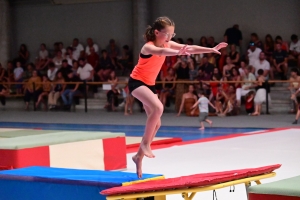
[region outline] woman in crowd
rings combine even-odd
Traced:
[[[46,75],[43,75],[42,78],[42,89],[41,93],[38,97],[38,99],[35,106],[36,106],[37,109],[39,105],[43,100],[43,98],[48,96],[51,90],[51,83]],[[45,102],[44,103],[44,110],[47,110],[47,106]]]
[[[163,78],[163,82],[162,87],[163,88],[160,94],[160,99],[164,107],[166,106],[167,99],[174,94],[175,85],[175,81],[176,79],[174,74],[174,70],[171,66],[168,70],[168,74],[167,76]],[[173,82],[171,83],[164,83],[166,82]]]
[[[267,59],[270,63],[271,61],[271,60],[274,50],[274,41],[271,35],[269,34],[268,34],[265,36],[264,51],[266,57],[266,61]]]
[[[232,79],[231,78],[231,71],[232,67],[236,66],[233,64],[232,65],[232,61],[230,57],[231,56],[227,56],[226,60],[226,64],[223,68],[223,77],[227,77],[228,80]]]
[[[187,116],[195,116],[199,116],[199,109],[197,108],[193,115],[191,113],[191,107],[196,103],[198,99],[196,94],[195,92],[195,88],[193,84],[190,84],[188,88],[188,92],[187,92],[182,95],[180,107],[177,116],[181,116],[180,115],[184,107],[184,110]]]
[[[66,87],[65,81],[62,75],[62,72],[59,71],[57,74],[52,86],[52,91],[49,92],[48,99],[48,105],[50,110],[51,110],[55,109],[57,105],[57,101],[60,97],[61,95],[64,91]]]
[[[231,44],[230,49],[229,57],[231,58],[232,64],[236,65],[234,66],[239,66],[240,55],[239,52],[236,51],[236,46],[235,44]]]
[[[38,74],[37,70],[34,70],[33,73],[32,77],[29,79],[26,85],[24,100],[26,105],[25,110],[28,110],[29,108],[29,103],[31,98],[33,98],[35,103],[37,101],[38,97],[42,91],[41,79],[38,75]]]
[[[21,44],[18,54],[18,60],[22,63],[20,64],[24,67],[28,61],[29,57],[29,51],[27,50],[27,46],[25,44]]]
[[[218,115],[222,117],[223,117],[227,115],[231,115],[235,114],[236,100],[236,96],[235,87],[233,85],[229,85],[228,90],[228,92],[223,92],[224,98],[225,96],[225,102],[224,107],[225,109]]]

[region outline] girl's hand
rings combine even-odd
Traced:
[[[178,55],[191,55],[187,52],[186,52],[188,48],[188,45],[183,46],[180,50],[179,49]]]
[[[228,44],[224,42],[223,42],[217,45],[213,48],[212,49],[212,53],[216,53],[220,55],[222,54],[219,52],[219,50],[228,46]]]

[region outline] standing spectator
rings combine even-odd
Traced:
[[[22,66],[25,66],[28,61],[29,57],[29,51],[27,50],[27,46],[25,44],[21,44],[18,54],[18,60],[20,61]]]
[[[290,52],[290,58],[296,60],[297,62],[298,67],[300,68],[300,40],[298,40],[298,36],[294,34],[291,37],[290,50],[289,48]]]
[[[68,84],[66,85],[66,89],[62,92],[61,96],[64,104],[64,109],[66,110],[70,110],[73,102],[74,96],[80,93],[79,83],[77,83],[82,81],[79,78],[79,77],[73,75],[73,73],[72,71],[68,73],[68,80],[67,78],[66,83],[71,82],[78,82],[75,84]]]
[[[66,48],[65,50],[63,42],[59,42],[59,50],[62,52],[62,56],[65,57],[66,55]]]
[[[287,79],[288,63],[288,56],[287,51],[283,50],[282,48],[282,44],[280,43],[276,43],[276,49],[273,54],[273,62],[274,68],[273,70],[277,71],[281,76],[282,81]]]
[[[297,110],[297,106],[298,104],[297,100],[297,96],[293,96],[293,95],[300,87],[300,76],[298,76],[298,69],[296,68],[292,68],[291,70],[290,83],[288,89],[290,90],[292,98],[291,96],[291,108],[290,112],[293,113]]]
[[[251,114],[253,115],[251,116],[257,116],[261,114],[262,102],[263,104],[266,100],[266,93],[267,93],[271,92],[267,89],[266,90],[265,80],[264,71],[263,69],[259,69],[258,72],[257,85],[255,89],[256,89],[256,92],[254,100],[255,104],[255,112]],[[269,102],[271,102],[270,96],[268,94]]]
[[[53,62],[50,62],[48,66],[47,76],[50,81],[54,81],[56,77],[56,74],[58,70],[58,68],[56,68]]]
[[[49,54],[47,48],[46,50],[46,46],[43,42],[40,46],[39,56],[38,57],[36,61],[36,70],[40,71],[38,72],[43,72],[45,69],[48,63],[49,59]]]
[[[100,81],[106,81],[111,71],[114,70],[113,63],[112,65],[112,60],[108,55],[108,54],[106,50],[102,50],[101,53],[102,55],[99,62],[99,68],[100,68],[97,73],[98,77],[99,75]]]
[[[255,93],[254,91],[250,91],[245,97],[245,109],[248,115],[252,115],[252,112],[253,114],[255,110],[254,105],[254,101]]]
[[[249,46],[250,44],[250,46],[247,52],[247,57],[249,61],[249,65],[252,65],[253,66],[255,62],[259,60],[259,55],[262,50],[261,49],[256,47],[255,43],[251,42],[250,42]]]
[[[48,101],[49,109],[51,110],[55,109],[57,105],[57,101],[63,93],[66,87],[65,81],[63,77],[61,72],[58,72],[51,91],[48,96]]]
[[[97,55],[99,51],[99,48],[97,44],[95,44],[91,38],[88,38],[87,41],[87,45],[85,50],[86,56],[89,56],[91,53],[91,49],[92,47],[94,51]]]
[[[239,25],[235,24],[233,27],[229,28],[225,31],[224,37],[224,41],[228,43],[229,44],[228,46],[232,45],[230,44],[235,44],[236,46],[237,51],[240,52],[241,52],[242,38],[243,40],[242,36],[242,32],[239,29]]]
[[[270,64],[265,58],[265,54],[264,52],[260,52],[259,56],[259,60],[255,61],[254,66],[253,64],[253,69],[252,73],[257,77],[259,76],[258,74],[258,70],[261,69],[263,70],[263,75],[267,80],[269,77],[270,68]],[[272,80],[274,78],[272,74],[271,76]]]
[[[255,74],[254,76],[252,72],[251,74],[252,68],[253,67],[249,66],[245,68],[245,74],[243,78],[243,81],[247,81],[244,83],[243,82],[242,88],[237,88],[236,91],[236,98],[238,107],[240,108],[241,104],[241,97],[246,95],[249,92],[255,88],[255,84],[251,81],[256,81]],[[250,82],[246,82],[248,81],[250,81]]]
[[[55,57],[52,59],[53,64],[54,62],[55,68],[60,69],[62,65],[62,62],[64,59],[63,55],[61,50],[58,50],[56,53]]]
[[[263,52],[264,48],[264,45],[263,44],[259,39],[258,35],[256,33],[252,33],[251,36],[251,42],[255,43],[255,45],[256,47],[261,49]]]
[[[229,81],[231,77],[231,73],[230,73],[232,68],[236,66],[233,64],[232,65],[232,61],[230,57],[231,56],[227,56],[226,60],[226,64],[223,68],[223,77],[227,77],[227,78]]]
[[[165,107],[167,102],[168,98],[174,94],[175,84],[175,79],[174,70],[171,66],[168,70],[168,74],[167,76],[163,78],[163,88],[160,94],[160,99],[164,107]],[[166,82],[173,82],[171,83],[164,83]]]
[[[46,75],[45,75],[43,76],[42,77],[42,83],[43,83],[41,92],[38,97],[38,99],[35,106],[36,106],[37,109],[39,105],[43,100],[44,102],[43,98],[48,96],[51,90],[51,83]],[[44,110],[47,110],[47,105],[45,101],[44,104]]]
[[[73,41],[72,45],[71,45],[73,52],[73,59],[78,60],[80,58],[84,57],[84,49],[83,45],[79,43],[79,39],[78,38],[74,38]]]
[[[236,47],[233,43],[230,47],[230,51],[229,56],[232,62],[235,66],[239,66],[240,55],[239,52],[236,51]]]
[[[14,80],[19,83],[22,83],[23,81],[23,75],[24,71],[21,65],[21,63],[22,62],[18,61],[17,60],[16,67],[14,70]],[[16,92],[17,94],[21,94],[22,93],[22,89],[23,85],[21,84],[17,84],[16,87],[17,91]]]
[[[267,62],[271,62],[271,59],[273,55],[274,49],[274,41],[271,35],[269,34],[268,33],[265,37],[264,50],[265,55],[267,60],[269,61]]]
[[[98,66],[99,62],[99,57],[98,52],[97,54],[93,46],[91,47],[89,47],[89,53],[87,57],[87,63],[91,65],[94,69]]]
[[[114,66],[117,61],[117,59],[120,53],[120,51],[117,45],[116,44],[114,39],[110,39],[109,44],[106,49],[109,57],[112,59]]]
[[[39,95],[42,91],[41,79],[38,75],[38,74],[37,70],[34,70],[33,73],[32,77],[29,79],[26,85],[25,92],[24,100],[26,105],[25,110],[28,110],[29,108],[29,103],[31,98],[33,98],[35,103],[37,100]],[[34,84],[35,86],[35,87],[33,86]]]

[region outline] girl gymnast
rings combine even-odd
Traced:
[[[175,27],[175,23],[167,17],[160,17],[155,20],[152,26],[148,26],[144,35],[146,43],[142,48],[140,53],[138,62],[130,75],[128,83],[129,90],[132,95],[140,101],[142,102],[147,115],[147,119],[144,134],[138,151],[136,155],[132,157],[132,158],[136,165],[136,171],[139,178],[142,178],[142,160],[144,156],[151,158],[155,157],[150,148],[152,141],[161,125],[161,116],[163,112],[163,106],[156,93],[155,84],[155,80],[165,60],[165,56],[188,55],[193,54],[214,53],[221,54],[219,50],[227,46],[227,43],[221,43],[213,48],[209,48],[193,45],[185,45],[177,43],[171,40],[175,35],[174,31]]]

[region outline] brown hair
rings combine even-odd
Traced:
[[[154,31],[154,30],[158,30],[159,31],[163,29],[167,26],[175,26],[175,25],[174,21],[167,17],[163,16],[156,19],[152,26],[148,26],[144,35],[144,39],[148,42],[150,41],[154,41],[156,37]]]

